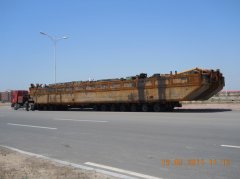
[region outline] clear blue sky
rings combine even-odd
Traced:
[[[30,83],[39,83],[48,84],[54,82],[53,44],[46,36],[40,35],[40,31],[57,36],[68,35],[69,39],[60,41],[57,45],[57,82],[86,80],[90,77],[96,79],[122,77],[129,76],[144,72],[150,75],[154,73],[168,73],[175,70],[180,71],[197,67],[219,69],[223,72],[226,79],[226,85],[225,90],[240,90],[240,0],[234,0],[54,0],[0,0],[0,32],[1,36],[0,47],[0,91],[8,89],[28,89]]]

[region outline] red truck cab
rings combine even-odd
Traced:
[[[15,91],[11,91],[11,107],[12,107],[16,110],[20,108],[21,106],[22,108],[27,100],[28,102],[28,95],[29,95],[28,91],[24,90],[13,90]]]

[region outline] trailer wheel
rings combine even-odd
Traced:
[[[35,105],[33,104],[29,104],[29,109],[32,111],[36,110],[35,109]]]
[[[134,105],[131,105],[130,109],[133,113],[134,112],[138,111],[138,109],[137,105],[133,104]]]
[[[114,104],[113,103],[110,107],[110,111],[116,111],[117,109],[116,105]]]
[[[142,112],[148,112],[149,110],[149,106],[147,104],[143,104],[141,108],[142,108]]]
[[[174,107],[170,105],[171,106],[166,107],[165,111],[172,112],[174,109]]]
[[[47,110],[52,111],[54,110],[54,108],[51,104],[50,106],[48,106]]]
[[[122,104],[120,107],[120,111],[123,112],[127,110],[127,109],[126,105]]]
[[[158,104],[154,104],[153,107],[153,111],[156,112],[160,112],[161,110],[161,106]]]
[[[48,106],[44,105],[43,107],[43,111],[47,111],[48,110]]]
[[[101,105],[101,111],[107,111],[108,110],[108,106],[106,105]]]
[[[26,106],[25,107],[26,111],[29,111],[29,104],[30,103],[26,102]]]
[[[99,111],[99,106],[98,105],[94,105],[93,108],[94,111]]]

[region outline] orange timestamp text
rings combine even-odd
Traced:
[[[166,168],[175,167],[180,167],[184,166],[195,167],[203,167],[207,166],[212,167],[220,166],[225,167],[230,167],[232,163],[233,162],[229,159],[219,159],[221,160],[213,159],[174,159],[172,160],[168,159],[164,159],[160,162],[162,163],[162,167],[168,167]]]

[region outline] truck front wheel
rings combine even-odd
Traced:
[[[19,104],[15,104],[14,106],[14,110],[18,110],[20,107],[20,105]]]

